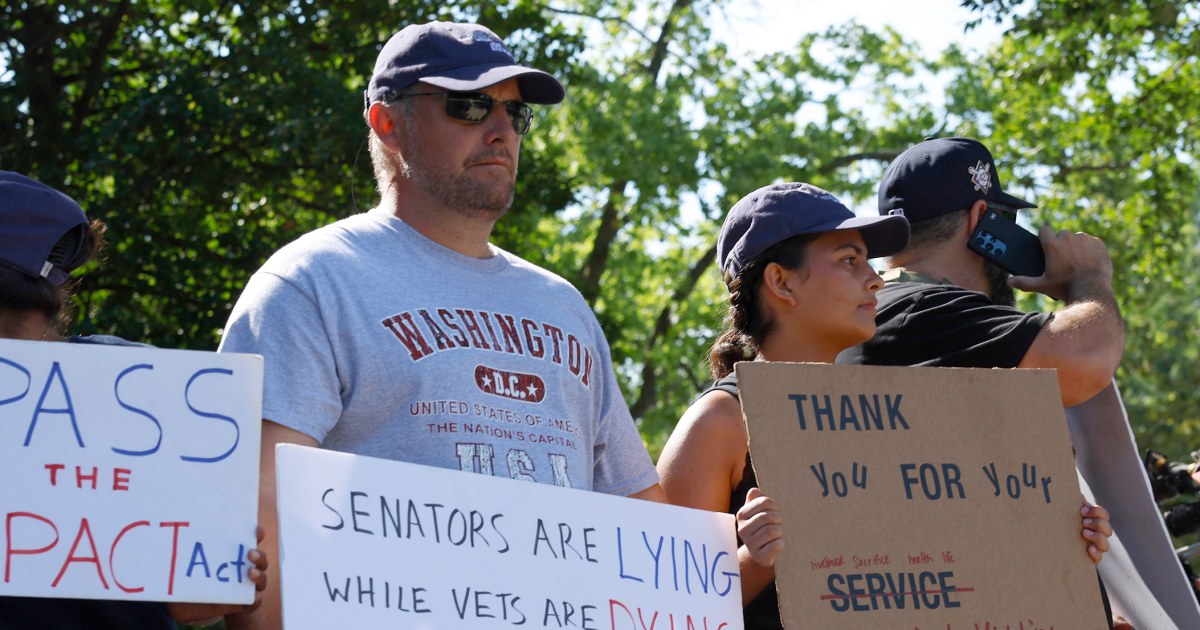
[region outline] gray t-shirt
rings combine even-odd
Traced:
[[[428,240],[392,214],[376,209],[316,230],[279,250],[250,280],[231,315],[219,350],[260,354],[265,357],[263,417],[313,437],[327,449],[623,495],[645,490],[659,479],[615,380],[608,345],[592,312],[577,290],[560,277],[499,249],[488,260],[465,256]]]

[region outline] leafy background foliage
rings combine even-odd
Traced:
[[[1200,75],[1197,59],[1200,8],[1195,0],[964,0],[979,20],[1000,20],[1012,27],[992,50],[979,56],[953,48],[931,59],[891,29],[877,32],[852,24],[802,36],[794,49],[754,59],[735,59],[709,30],[727,3],[720,0],[423,1],[380,3],[345,0],[244,3],[215,0],[68,2],[7,2],[0,9],[0,168],[21,171],[65,190],[110,228],[107,261],[85,275],[78,290],[75,332],[106,332],[169,347],[212,349],[246,278],[278,247],[311,229],[372,206],[376,201],[361,114],[362,92],[379,48],[402,24],[433,19],[478,20],[506,37],[520,60],[558,75],[569,88],[566,104],[538,110],[534,132],[525,139],[516,206],[497,226],[495,242],[572,280],[595,307],[610,341],[627,398],[655,455],[685,407],[707,381],[706,351],[720,326],[724,295],[712,258],[723,212],[743,194],[775,180],[815,182],[853,204],[871,200],[884,165],[907,146],[930,134],[978,136],[994,150],[1007,188],[1039,201],[1032,221],[1096,234],[1107,241],[1115,262],[1117,291],[1130,334],[1119,377],[1140,443],[1184,460],[1200,443],[1198,244]],[[950,79],[945,102],[932,100],[923,83],[932,72]],[[1029,308],[1054,308],[1035,296],[1024,296]]]

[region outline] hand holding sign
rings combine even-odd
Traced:
[[[255,598],[252,604],[209,604],[185,602],[171,602],[166,605],[170,615],[176,622],[197,625],[210,625],[227,615],[251,613],[262,605],[262,594],[268,586],[267,570],[269,561],[265,553],[257,548],[249,551],[246,558],[251,565],[247,572],[247,577],[255,586]],[[260,526],[256,530],[256,539],[259,544],[264,540],[265,530]]]
[[[745,504],[736,513],[737,531],[752,559],[762,567],[772,567],[777,557],[784,547],[782,531],[783,518],[776,501],[766,495],[757,487],[748,490]]]
[[[1080,511],[1084,518],[1082,536],[1088,541],[1087,552],[1095,564],[1099,564],[1109,548],[1108,538],[1114,533],[1110,523],[1110,515],[1104,507],[1091,505],[1086,503]]]

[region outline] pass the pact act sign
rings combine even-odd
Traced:
[[[261,422],[262,360],[259,356],[104,345],[0,340],[0,519],[0,549],[4,550],[0,594],[45,597],[229,603],[253,603],[255,586],[248,580],[246,553],[255,546]]]

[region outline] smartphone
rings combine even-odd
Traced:
[[[969,248],[1014,275],[1027,276],[1042,276],[1045,270],[1045,256],[1038,237],[995,210],[988,209],[983,216],[968,243]]]

